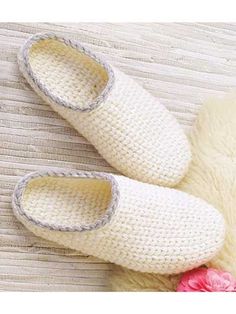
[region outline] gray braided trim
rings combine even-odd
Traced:
[[[71,109],[75,111],[88,112],[98,107],[101,103],[105,101],[114,85],[115,79],[114,72],[111,66],[100,57],[78,42],[59,36],[53,33],[44,33],[42,34],[36,34],[29,38],[22,47],[18,55],[18,60],[19,66],[23,74],[29,82],[32,87],[35,88],[35,86],[47,97],[52,101],[58,105]],[[66,45],[71,47],[83,53],[91,58],[101,65],[106,71],[108,76],[108,81],[106,86],[98,97],[87,105],[85,108],[81,108],[76,105],[66,101],[62,98],[54,94],[48,89],[46,85],[41,82],[33,71],[29,59],[29,51],[33,44],[39,41],[47,39],[54,39],[59,41]]]
[[[14,190],[12,198],[12,204],[13,210],[16,216],[20,215],[35,225],[44,228],[55,231],[72,232],[79,232],[95,230],[100,228],[106,225],[111,219],[115,212],[118,205],[120,195],[118,186],[117,182],[112,174],[105,173],[80,171],[74,170],[70,171],[66,170],[60,170],[58,171],[53,170],[47,171],[34,172],[27,175],[22,178],[17,184]],[[22,205],[22,197],[26,187],[29,182],[33,179],[46,176],[53,177],[62,177],[87,178],[93,179],[104,180],[109,181],[111,185],[111,200],[105,213],[105,214],[94,223],[88,224],[71,226],[51,224],[45,223],[38,220],[26,213]]]

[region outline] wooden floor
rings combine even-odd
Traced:
[[[218,96],[236,88],[236,24],[83,24],[31,24],[1,23],[0,28],[0,290],[17,291],[109,291],[108,279],[112,269],[111,265],[97,259],[68,250],[38,238],[29,232],[14,218],[11,208],[11,195],[15,184],[19,178],[30,171],[46,169],[50,167],[61,168],[72,168],[88,170],[113,171],[86,140],[79,135],[75,131],[32,91],[19,72],[16,61],[16,55],[20,46],[29,35],[38,32],[53,31],[81,41],[102,54],[116,66],[133,77],[172,111],[187,132],[190,129],[203,100],[211,95]]]

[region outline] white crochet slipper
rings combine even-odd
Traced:
[[[27,228],[37,235],[65,246],[123,266],[137,271],[169,274],[182,272],[198,266],[210,260],[217,252],[224,242],[224,224],[222,216],[210,205],[199,199],[177,190],[138,182],[128,178],[111,174],[74,171],[70,173],[66,170],[59,172],[38,172],[25,176],[16,186],[13,197],[13,207],[16,216]]]
[[[19,66],[24,76],[35,90],[46,102],[50,103],[54,110],[66,119],[85,137],[95,146],[100,154],[115,168],[125,175],[140,181],[167,186],[175,186],[186,173],[191,156],[190,150],[186,136],[174,117],[152,96],[128,76],[111,66],[79,43],[51,34],[38,34],[27,40],[19,54]]]

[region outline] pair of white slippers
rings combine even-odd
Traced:
[[[171,188],[181,180],[187,171],[191,156],[187,138],[175,119],[158,101],[130,78],[78,43],[52,34],[37,34],[26,41],[21,50],[18,58],[21,71],[35,91],[97,148],[100,154],[115,168],[127,177],[107,173],[72,171],[60,171],[36,172],[23,177],[16,186],[13,196],[13,207],[15,215],[26,227],[37,235],[65,246],[138,271],[168,274],[178,273],[191,269],[207,262],[218,252],[224,241],[224,220],[217,210],[202,200]]]

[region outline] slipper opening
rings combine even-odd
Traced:
[[[102,100],[101,98],[105,97],[111,87],[110,68],[106,68],[99,59],[89,55],[88,51],[83,50],[83,47],[74,47],[56,38],[47,38],[33,42],[28,51],[28,60],[33,76],[38,80],[40,89],[48,96],[58,103],[75,110],[79,110],[83,111],[90,110],[97,106]]]
[[[46,176],[34,178],[28,181],[24,188],[20,197],[20,207],[21,215],[25,216],[30,221],[39,226],[48,228],[52,230],[67,231],[83,231],[96,229],[106,224],[110,219],[115,209],[115,197],[116,189],[113,182],[108,179],[96,178],[89,178]]]

